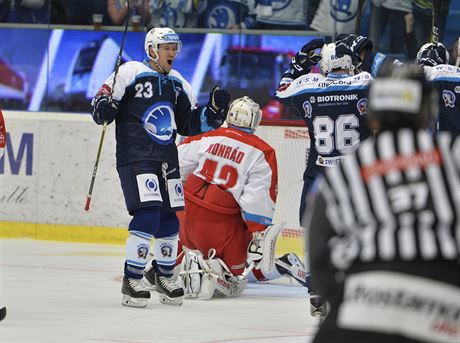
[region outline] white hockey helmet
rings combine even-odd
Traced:
[[[336,56],[336,43],[331,43],[323,46],[321,53],[320,67],[323,74],[326,75],[334,70],[341,69],[348,69],[351,75],[354,69],[354,68],[351,56],[347,55],[340,57]]]
[[[236,99],[231,103],[227,117],[226,121],[230,125],[247,128],[254,132],[258,126],[262,118],[262,112],[259,105],[247,96]]]
[[[159,44],[176,43],[179,53],[182,45],[179,36],[175,31],[170,28],[164,27],[166,28],[153,28],[146,34],[144,46],[147,55],[151,60],[157,61],[158,55]],[[150,57],[149,48],[152,47],[157,57]]]

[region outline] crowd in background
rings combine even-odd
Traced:
[[[356,30],[354,24],[346,26],[345,22],[354,22],[358,0],[336,1],[323,0],[207,0],[130,0],[130,18],[138,18],[142,28],[161,26],[180,28],[243,29],[304,30],[331,32],[334,27],[337,32],[352,33]],[[363,12],[360,29],[360,33],[368,36],[374,43],[375,49],[413,59],[419,47],[429,40],[432,26],[432,0],[367,0]],[[125,0],[0,0],[0,22],[19,23],[86,25],[93,25],[94,14],[102,15],[102,26],[123,25],[128,12]],[[440,41],[442,41],[451,0],[445,0],[441,11],[440,30]],[[336,19],[335,24],[326,19],[331,16]],[[448,45],[453,42],[445,41]]]

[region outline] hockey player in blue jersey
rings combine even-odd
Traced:
[[[322,172],[323,168],[333,167],[339,163],[343,155],[355,151],[361,141],[371,135],[366,123],[367,92],[368,84],[373,77],[367,72],[354,74],[355,69],[351,55],[351,51],[339,58],[336,54],[336,43],[324,45],[323,40],[315,39],[305,45],[296,55],[291,63],[291,69],[283,76],[276,94],[277,99],[285,105],[294,107],[307,125],[310,135],[310,149],[306,169],[304,173],[304,183],[299,214],[301,218],[306,207],[306,195],[315,178]],[[310,295],[311,309],[312,315],[323,317],[326,313],[326,305],[321,297]],[[311,67],[319,62],[322,73],[310,73]]]
[[[181,42],[178,35],[170,28],[154,28],[146,34],[144,47],[149,60],[143,62],[129,61],[120,66],[115,80],[113,74],[106,80],[92,102],[93,109],[92,114],[94,120],[97,124],[110,123],[115,120],[116,126],[116,164],[127,208],[132,218],[129,224],[129,233],[126,244],[126,257],[122,290],[122,304],[126,306],[146,307],[150,296],[147,286],[153,286],[143,276],[150,250],[150,241],[154,237],[153,251],[156,262],[154,266],[155,276],[154,283],[162,303],[177,305],[182,304],[184,292],[171,278],[176,261],[179,226],[175,211],[183,209],[184,203],[183,189],[179,173],[178,154],[175,142],[176,135],[195,135],[219,127],[225,119],[230,99],[229,93],[216,87],[212,90],[207,106],[198,107],[190,85],[181,74],[172,68],[174,60],[181,49]]]
[[[427,43],[422,46],[417,54],[416,62],[423,67],[428,80],[434,83],[438,92],[439,98],[439,110],[437,118],[437,129],[440,131],[448,131],[452,134],[456,135],[460,135],[460,68],[448,64],[449,58],[449,54],[443,43]]]
[[[304,176],[304,183],[303,198],[314,179],[322,168],[339,164],[341,155],[355,151],[361,140],[369,136],[369,131],[366,125],[366,111],[367,101],[366,96],[367,86],[372,77],[368,72],[362,72],[354,75],[355,68],[350,55],[345,55],[339,58],[336,57],[336,44],[332,43],[323,46],[322,40],[313,40],[302,48],[301,52],[296,55],[289,71],[283,76],[276,94],[278,101],[297,110],[298,114],[306,123],[310,133],[310,152]],[[319,62],[322,73],[310,73],[311,67]],[[305,207],[303,202],[300,209],[301,215]],[[321,53],[315,52],[321,48]]]

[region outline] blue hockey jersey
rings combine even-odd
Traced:
[[[146,63],[131,61],[120,66],[113,91],[113,99],[119,102],[119,112],[115,119],[116,125],[116,151],[117,167],[141,161],[154,161],[178,164],[178,156],[175,141],[177,133],[186,136],[195,135],[210,129],[204,122],[202,127],[201,117],[205,118],[204,114],[205,108],[195,107],[196,101],[190,84],[176,71],[172,70],[166,75],[156,72]],[[102,94],[109,94],[113,85],[114,74],[111,74],[101,87],[96,97]]]
[[[330,73],[326,76],[316,73],[309,73],[291,81],[283,79],[279,88],[276,93],[277,99],[284,104],[295,108],[300,116],[307,124],[310,135],[310,149],[304,179],[315,177],[321,168],[337,165],[340,161],[341,155],[355,151],[361,141],[369,136],[370,132],[367,126],[367,95],[368,85],[372,77],[367,71],[353,76]]]
[[[438,128],[441,131],[448,131],[455,135],[460,135],[460,68],[450,65],[443,64],[432,67],[425,66],[424,69],[427,78],[434,83],[438,91],[439,97]]]

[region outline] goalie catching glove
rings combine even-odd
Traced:
[[[109,98],[109,96],[105,95],[101,95],[96,97],[92,100],[92,108],[93,106],[92,115],[93,119],[99,126],[105,122],[109,124],[114,121],[118,113],[119,109],[119,105],[117,101]]]
[[[266,273],[270,273],[274,269],[275,265],[275,257],[276,241],[279,234],[284,226],[284,224],[278,224],[269,226],[263,231],[258,231],[253,233],[253,238],[248,247],[248,262],[254,265],[256,269],[262,269],[262,271]]]
[[[217,85],[211,91],[209,97],[209,101],[205,113],[206,117],[207,125],[213,128],[217,128],[221,126],[225,120],[228,112],[230,100],[230,94],[228,91],[220,89]]]

